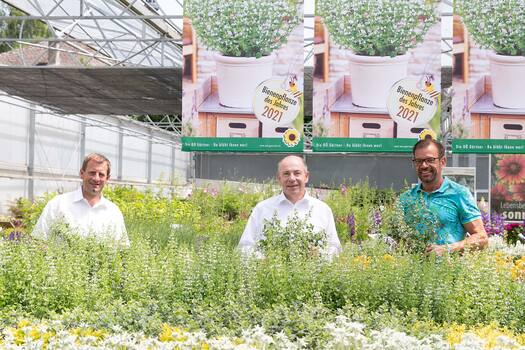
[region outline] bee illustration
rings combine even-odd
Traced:
[[[437,98],[437,97],[439,94],[439,92],[435,90],[433,85],[432,82],[434,79],[434,78],[433,74],[428,74],[426,75],[425,76],[425,89],[429,94],[432,98]]]
[[[297,77],[295,74],[291,74],[288,79],[287,84],[288,85],[286,89],[287,91],[291,92],[294,97],[297,98],[301,97],[302,93],[302,92],[298,90],[297,85]]]

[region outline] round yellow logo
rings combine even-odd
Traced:
[[[283,137],[283,143],[289,147],[293,147],[297,145],[300,141],[300,134],[296,129],[290,128],[284,132]]]

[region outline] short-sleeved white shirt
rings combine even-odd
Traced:
[[[250,254],[254,252],[258,241],[264,238],[263,228],[265,220],[271,220],[275,214],[282,224],[286,224],[296,211],[299,218],[304,218],[308,216],[308,222],[314,226],[314,231],[317,232],[324,230],[327,236],[327,246],[329,255],[332,256],[336,255],[342,250],[340,242],[338,237],[332,212],[329,206],[323,202],[306,194],[303,198],[294,204],[287,199],[283,193],[265,200],[257,204],[254,208],[251,214],[239,243],[238,248],[245,254]]]
[[[70,192],[59,195],[50,200],[46,205],[33,231],[33,236],[40,238],[47,239],[49,231],[53,224],[60,222],[64,222],[68,224],[74,232],[83,237],[92,236],[102,240],[116,241],[129,247],[129,241],[122,213],[116,205],[102,196],[100,200],[92,207],[83,196],[81,187],[75,191]]]

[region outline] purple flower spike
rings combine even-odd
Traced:
[[[495,213],[492,217],[492,226],[493,234],[499,235],[503,235],[505,230],[505,225],[503,216]]]
[[[381,225],[382,221],[381,212],[379,210],[375,210],[373,214],[373,219],[374,225],[375,227],[379,227]]]
[[[22,232],[18,231],[12,231],[9,235],[7,239],[7,240],[12,241],[20,241],[22,237]]]

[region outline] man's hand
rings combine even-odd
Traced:
[[[437,255],[441,256],[448,251],[449,253],[457,251],[457,252],[461,252],[466,249],[470,249],[479,250],[483,249],[487,246],[488,242],[488,238],[481,219],[478,219],[463,225],[466,230],[469,234],[469,236],[463,240],[450,244],[446,245],[442,245],[432,244],[428,246],[425,251],[426,254],[434,253]]]
[[[427,245],[425,252],[426,254],[430,254],[433,253],[439,256],[440,256],[444,255],[447,251],[451,251],[449,245],[442,245],[432,244],[428,246]]]

